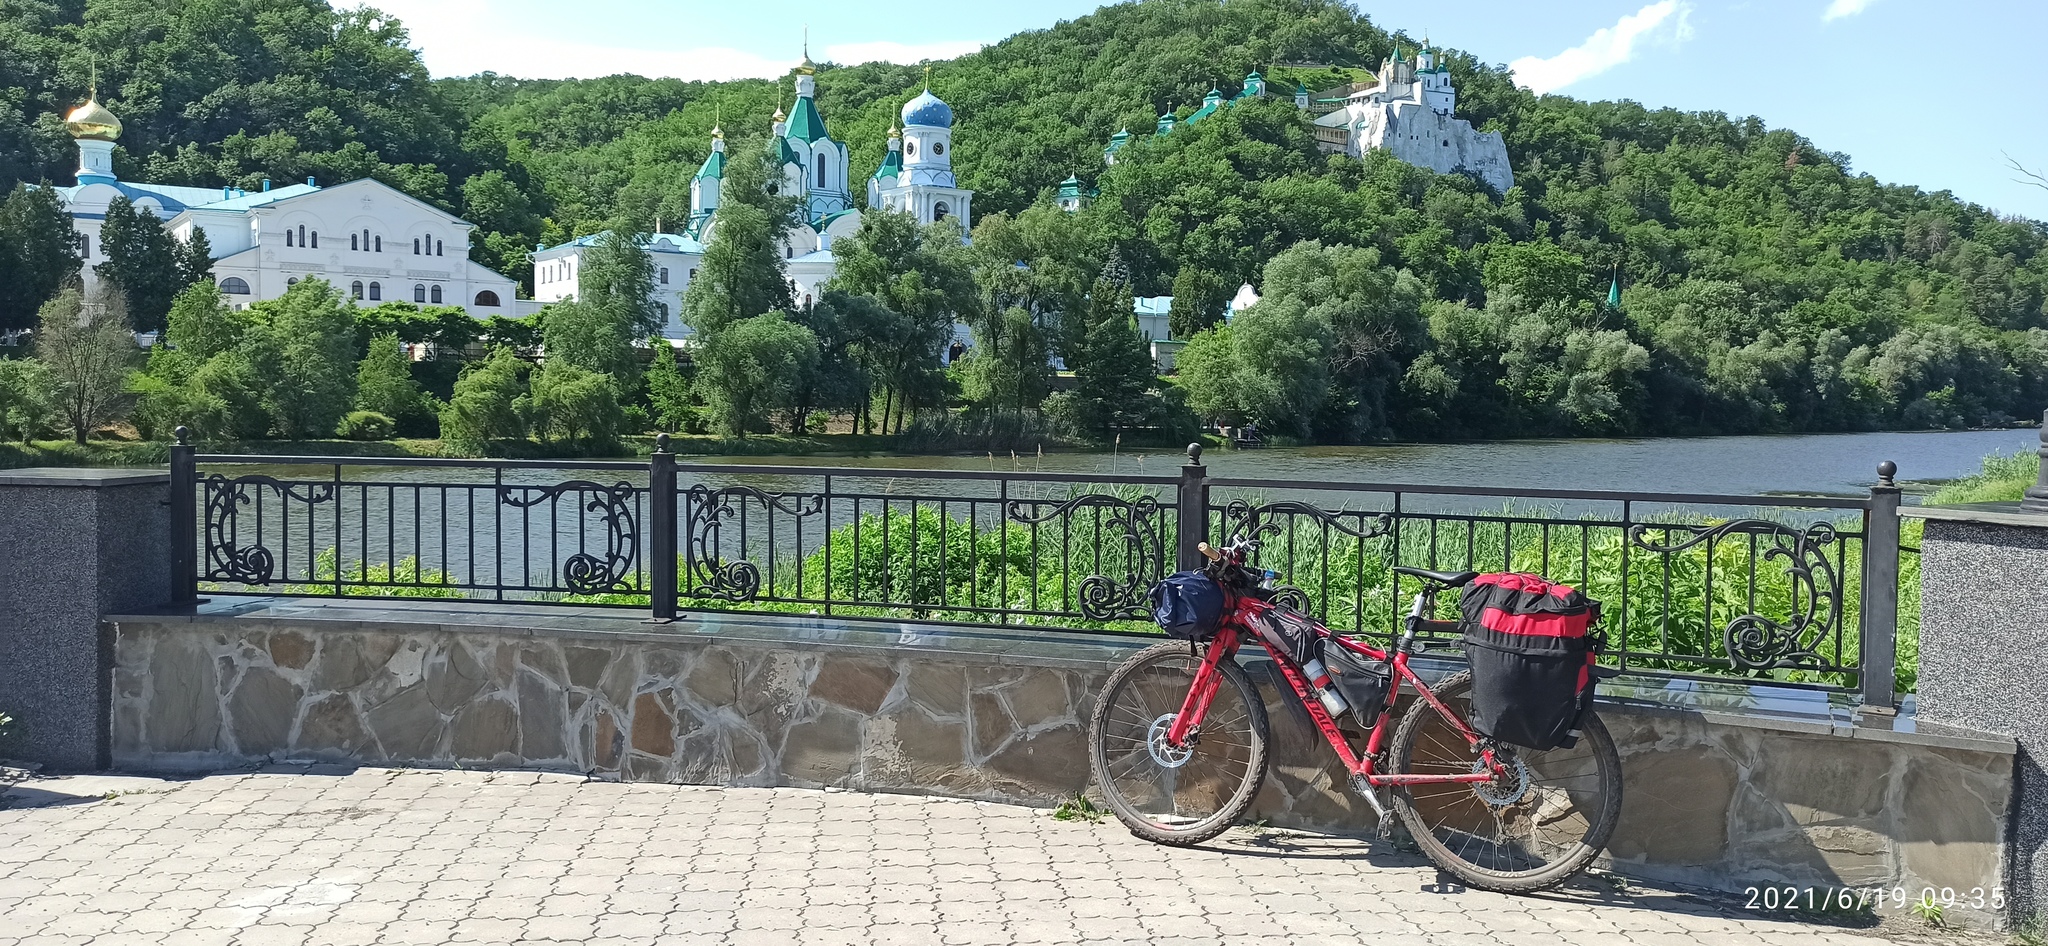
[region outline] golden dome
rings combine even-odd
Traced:
[[[124,128],[118,118],[96,100],[95,95],[68,114],[65,121],[68,132],[76,139],[92,139],[112,142],[117,140]]]

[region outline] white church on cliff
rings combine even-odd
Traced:
[[[1436,51],[1425,45],[1410,62],[1398,48],[1382,65],[1376,81],[1332,90],[1312,97],[1298,90],[1297,105],[1315,111],[1330,108],[1313,121],[1318,146],[1326,151],[1358,157],[1369,151],[1384,149],[1402,161],[1442,173],[1470,173],[1500,194],[1513,187],[1513,177],[1503,137],[1499,132],[1481,132],[1455,116],[1456,94],[1450,75]]]

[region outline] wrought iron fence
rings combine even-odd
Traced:
[[[1346,633],[1392,633],[1413,586],[1397,579],[1392,567],[1533,571],[1580,586],[1605,603],[1610,660],[1628,670],[1676,676],[1762,674],[1796,684],[1861,692],[1867,704],[1891,705],[1900,559],[1898,491],[1887,463],[1868,498],[1797,498],[1208,478],[1195,447],[1178,477],[678,463],[663,439],[648,462],[459,460],[203,455],[182,440],[172,451],[173,494],[182,502],[178,556],[184,599],[200,593],[462,598],[643,608],[666,620],[688,610],[757,610],[973,624],[1011,624],[1146,633],[1145,590],[1167,572],[1199,565],[1198,543],[1254,534],[1264,543],[1255,563],[1279,574],[1294,605]]]

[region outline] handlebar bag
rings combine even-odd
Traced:
[[[1211,578],[1199,571],[1177,572],[1155,584],[1150,590],[1148,596],[1155,622],[1171,638],[1207,642],[1216,635],[1222,619],[1225,603],[1223,591]]]
[[[1510,744],[1538,750],[1575,746],[1579,721],[1592,705],[1596,682],[1593,672],[1598,646],[1589,629],[1598,619],[1601,604],[1567,585],[1554,584],[1534,574],[1496,573],[1478,576],[1464,588],[1461,600],[1463,645],[1472,671],[1471,723],[1480,733]]]

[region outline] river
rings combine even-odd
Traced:
[[[1895,432],[1677,438],[1528,440],[1442,444],[1403,444],[1210,451],[1203,458],[1210,476],[1294,480],[1764,495],[1857,495],[1868,491],[1881,460],[1895,461],[1911,495],[1925,494],[1937,483],[1973,474],[1987,455],[2036,450],[2040,444],[2037,430],[2016,429],[1950,432]],[[1186,460],[1177,452],[1154,450],[1009,456],[685,457],[683,462],[783,465],[1173,475]]]

